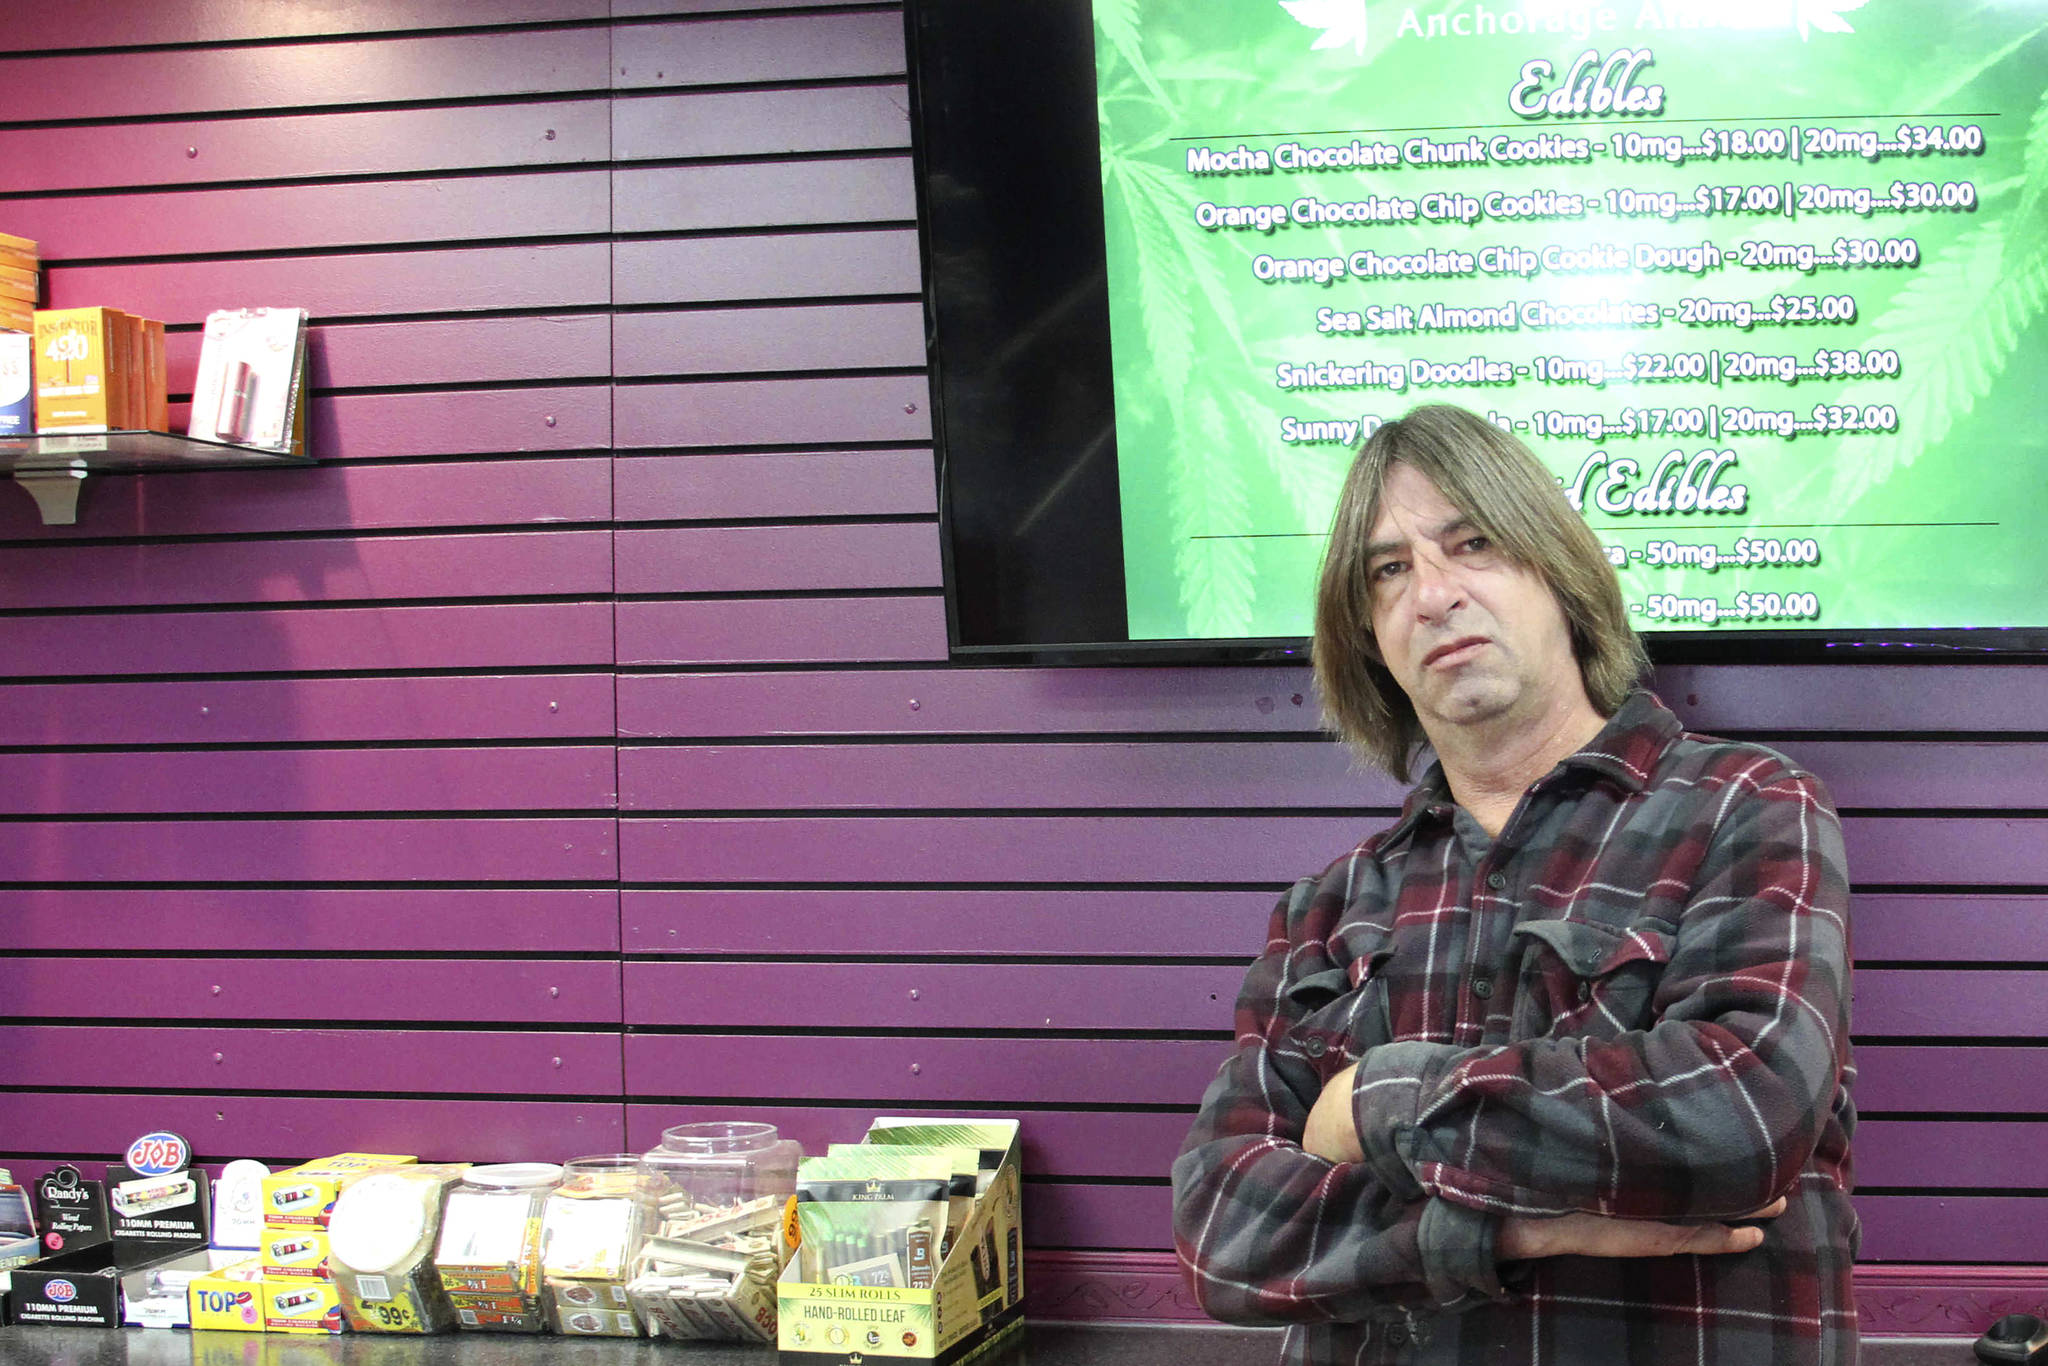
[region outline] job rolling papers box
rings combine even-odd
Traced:
[[[932,1285],[913,1289],[896,1285],[808,1283],[801,1279],[803,1257],[792,1258],[777,1287],[778,1357],[783,1366],[845,1366],[887,1358],[955,1366],[980,1359],[1008,1345],[1023,1326],[1021,1171],[1017,1122],[883,1119],[870,1126],[868,1144],[897,1135],[903,1143],[968,1145],[981,1149],[984,1181],[969,1222],[956,1232]]]

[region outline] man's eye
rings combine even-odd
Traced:
[[[1475,553],[1491,548],[1492,543],[1489,537],[1481,535],[1468,538],[1462,543],[1461,548],[1468,553]]]
[[[1383,582],[1394,576],[1402,567],[1401,562],[1387,561],[1371,567],[1368,571],[1368,579],[1373,582]]]

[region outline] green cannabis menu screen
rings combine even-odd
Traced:
[[[1956,5],[1884,0],[1670,0],[1402,5],[1349,0],[1096,0],[1092,24],[1123,587],[1131,640],[1282,638],[1308,635],[1313,578],[1341,478],[1363,436],[1416,404],[1443,400],[1479,411],[1531,445],[1601,537],[1642,631],[1839,631],[2048,626],[2048,0]]]

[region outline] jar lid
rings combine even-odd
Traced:
[[[354,1271],[378,1274],[404,1270],[425,1255],[427,1236],[437,1213],[441,1186],[407,1177],[402,1171],[370,1174],[340,1194],[328,1229],[331,1258]]]
[[[717,1156],[757,1150],[774,1146],[778,1140],[778,1130],[774,1124],[749,1121],[707,1121],[674,1126],[664,1130],[660,1151],[690,1155]]]
[[[473,1167],[464,1175],[468,1184],[505,1189],[522,1189],[553,1184],[560,1179],[562,1171],[560,1165],[552,1163],[509,1163]]]

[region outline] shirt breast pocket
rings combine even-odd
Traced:
[[[1348,927],[1332,945],[1340,962],[1293,982],[1286,993],[1294,1008],[1303,1012],[1288,1033],[1288,1042],[1324,1081],[1362,1055],[1365,1050],[1388,1041],[1388,1014],[1384,971],[1394,952],[1385,932],[1359,933],[1360,927]]]
[[[1674,935],[1659,922],[1641,921],[1623,927],[1581,919],[1527,921],[1515,927],[1514,934],[1524,939],[1523,986],[1514,1024],[1515,1037],[1563,1036],[1602,1039],[1651,1026],[1653,997],[1674,948]]]

